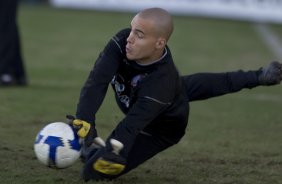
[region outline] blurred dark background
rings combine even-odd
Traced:
[[[33,4],[44,3],[48,3],[49,0],[20,0],[20,2],[25,3]]]

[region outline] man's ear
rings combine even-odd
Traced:
[[[159,49],[163,49],[166,45],[167,42],[166,41],[164,38],[159,38],[156,43],[156,48]]]

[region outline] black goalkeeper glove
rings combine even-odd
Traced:
[[[123,172],[126,166],[126,159],[119,155],[120,151],[123,149],[124,145],[119,141],[115,139],[110,139],[110,143],[112,147],[112,151],[110,152],[106,152],[99,158],[95,161],[93,165],[94,169],[100,173],[107,175],[107,177],[110,177],[118,175],[122,172]]]
[[[273,61],[268,65],[262,68],[258,71],[258,76],[259,84],[262,85],[268,86],[271,85],[275,85],[280,83],[282,79],[282,64],[276,61]]]
[[[105,142],[97,135],[97,131],[94,125],[85,121],[78,119],[77,119],[71,115],[68,115],[66,116],[68,120],[70,125],[77,131],[77,135],[81,138],[83,139],[83,146],[85,147],[89,147],[93,144],[95,144],[99,147],[103,147],[105,146]]]

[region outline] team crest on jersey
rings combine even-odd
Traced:
[[[118,97],[119,101],[123,104],[128,108],[130,106],[131,100],[133,93],[132,93],[135,88],[139,85],[140,81],[146,77],[148,75],[146,74],[141,74],[134,76],[131,80],[127,81],[120,75],[116,75],[112,80],[111,84],[113,85],[115,92]]]
[[[125,82],[122,76],[118,75],[116,77],[115,75],[111,82],[118,97],[121,103],[122,103],[128,108],[130,104],[130,98],[129,98],[127,90],[129,90],[126,87]]]
[[[146,74],[140,74],[132,78],[131,83],[131,85],[132,87],[136,87],[138,85],[140,81],[146,77]]]

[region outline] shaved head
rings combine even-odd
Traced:
[[[166,10],[159,8],[148,8],[150,9],[146,9],[138,13],[136,16],[140,16],[141,18],[146,19],[153,21],[155,30],[158,35],[163,37],[168,41],[173,31],[173,20],[171,16]]]
[[[135,15],[130,24],[131,28],[130,34],[127,39],[126,52],[127,59],[134,60],[139,64],[150,64],[156,61],[162,57],[164,53],[168,41],[173,31],[173,23],[171,15],[163,9],[159,8],[150,8],[142,11]]]

